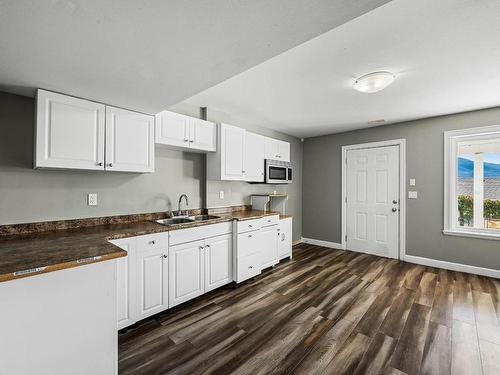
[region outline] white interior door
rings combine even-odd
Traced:
[[[347,239],[346,244],[348,250],[358,251],[386,257],[398,258],[399,242],[399,219],[400,215],[399,204],[399,146],[384,147],[353,150],[347,150],[347,157],[346,190],[347,194],[346,213],[346,230]]]

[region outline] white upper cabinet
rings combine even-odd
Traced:
[[[252,182],[265,182],[265,158],[286,161],[290,161],[290,143],[262,136],[228,124],[220,123],[217,128],[217,152],[212,154],[207,154],[207,178],[210,180],[234,180]]]
[[[156,115],[156,143],[171,146],[178,148],[188,149],[192,151],[216,151],[216,128],[215,123],[168,111],[162,111]]]
[[[265,158],[270,159],[283,161],[290,162],[290,144],[287,142],[279,140],[266,137],[265,152]]]
[[[90,101],[43,90],[38,90],[37,97],[35,168],[53,168],[120,171],[133,172],[154,172],[154,116],[147,115],[113,107]]]
[[[190,148],[205,151],[216,151],[216,127],[215,123],[195,118],[191,118],[189,130],[190,138]]]
[[[167,111],[162,111],[156,115],[156,143],[161,144],[182,147],[189,147],[189,127],[190,117]]]
[[[257,134],[246,132],[245,139],[244,169],[244,177],[245,181],[258,182],[264,182],[264,170],[265,148],[265,144],[266,138]]]
[[[35,167],[99,170],[104,170],[105,114],[105,105],[90,101],[38,89],[37,98]]]
[[[154,172],[154,116],[147,115],[114,107],[106,106],[106,170],[132,172]]]

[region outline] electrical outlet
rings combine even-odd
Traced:
[[[87,196],[87,202],[88,206],[97,206],[97,193],[89,193]]]
[[[410,186],[414,186],[416,185],[416,181],[415,178],[410,178],[409,183]]]
[[[220,200],[224,199],[224,191],[219,191],[219,199],[222,199]]]
[[[418,198],[418,194],[417,191],[408,191],[408,198],[411,199],[416,199]]]

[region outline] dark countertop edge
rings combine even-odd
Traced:
[[[123,257],[128,255],[126,251],[111,243],[109,241],[126,238],[134,237],[151,234],[160,233],[192,228],[207,225],[229,222],[234,220],[241,221],[256,219],[269,216],[279,215],[279,212],[264,212],[246,217],[234,217],[236,214],[230,214],[226,217],[210,220],[198,222],[179,224],[181,225],[165,225],[157,224],[157,228],[149,230],[144,230],[119,234],[111,234],[107,236],[103,236],[103,241],[116,247],[116,252],[100,255],[99,259],[87,260],[83,262],[80,260],[74,260],[65,262],[46,265],[37,266],[44,270],[30,272],[23,274],[15,275],[15,273],[25,271],[24,269],[14,270],[8,273],[0,274],[0,283],[20,279],[52,272],[64,269],[73,268]],[[280,215],[280,219],[292,216],[286,216]]]
[[[74,268],[86,265],[98,263],[105,261],[128,256],[127,252],[117,247],[118,250],[115,252],[99,256],[99,259],[86,260],[83,262],[76,260],[60,263],[53,264],[45,266],[38,266],[43,269],[43,270],[26,273],[25,274],[15,275],[14,276],[15,272],[20,272],[25,270],[20,270],[11,272],[6,274],[0,274],[0,283],[34,276],[52,272],[61,270],[66,269]]]

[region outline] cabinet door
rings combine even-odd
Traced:
[[[246,131],[245,142],[244,167],[245,173],[245,181],[260,182],[264,182],[264,170],[265,148],[265,137],[252,133]]]
[[[114,107],[106,106],[106,170],[114,171],[137,172],[154,172],[154,116],[147,115]]]
[[[283,141],[278,141],[278,153],[279,157],[278,160],[281,160],[286,162],[290,162],[290,143]]]
[[[168,284],[169,280],[168,275],[168,254],[166,249],[160,249],[156,248],[150,249],[145,249],[137,248],[138,277],[138,294],[140,303],[139,316],[140,319],[155,314],[168,308]]]
[[[278,141],[272,138],[266,137],[265,140],[265,157],[266,159],[279,160],[279,146]]]
[[[232,281],[232,235],[224,235],[205,240],[205,292],[215,289]]]
[[[127,238],[111,241],[111,242],[117,246],[127,251],[127,256],[125,257],[118,258],[116,262],[117,268],[116,278],[117,288],[117,328],[121,329],[136,322],[137,314],[135,300],[136,302],[136,267],[135,248],[136,242],[134,238]]]
[[[226,124],[221,124],[221,168],[222,166],[221,177],[222,180],[244,180],[244,157],[245,135],[245,130],[238,127],[231,126]]]
[[[156,115],[156,143],[180,147],[189,147],[189,133],[190,117],[172,112],[168,111],[163,111]]]
[[[278,263],[278,234],[279,234],[277,224],[269,227],[262,227],[260,235],[260,244],[261,252],[262,268],[270,267]]]
[[[204,240],[199,241],[194,241],[189,243],[172,246],[169,249],[169,267],[170,271],[169,292],[169,303],[170,307],[180,304],[204,293]]]
[[[279,259],[281,259],[292,256],[292,219],[290,218],[280,220],[279,227],[278,253]]]
[[[215,124],[211,122],[194,118],[190,118],[189,138],[190,148],[199,150],[210,151],[216,151],[216,131]]]
[[[35,167],[99,170],[104,170],[104,142],[105,120],[105,105],[90,101],[38,89],[37,95],[35,157]]]

